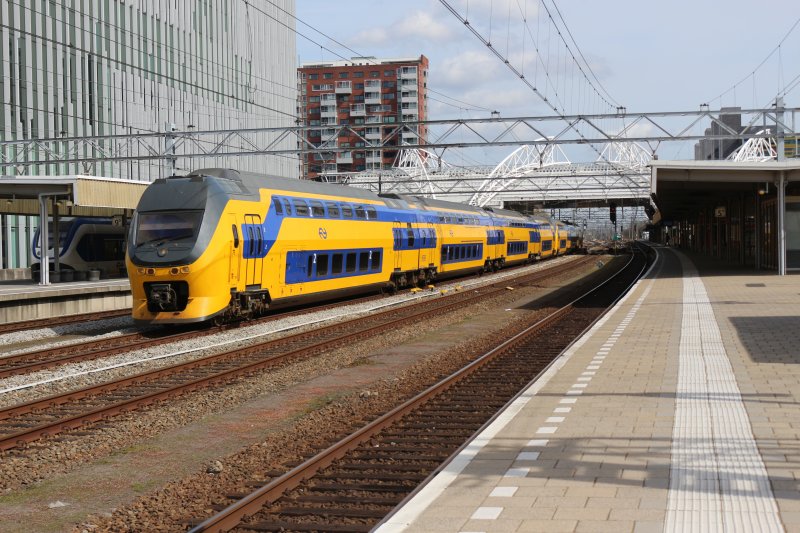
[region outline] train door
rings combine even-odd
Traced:
[[[426,226],[427,230],[426,243],[426,248],[421,249],[420,266],[421,268],[425,268],[433,266],[435,261],[435,252],[437,248],[436,231],[434,224],[429,221]]]
[[[393,225],[393,236],[394,262],[393,267],[396,272],[402,270],[402,260],[403,238],[404,232],[401,223],[396,221]]]
[[[235,215],[227,215],[228,224],[231,228],[231,239],[229,247],[229,286],[237,286],[239,281],[240,273],[243,240],[239,230]]]
[[[243,232],[246,232],[245,239],[246,247],[243,254],[245,260],[246,282],[247,288],[260,288],[262,280],[264,238],[261,223],[261,217],[258,215],[245,215],[245,223],[243,227]]]
[[[406,266],[408,270],[415,270],[419,268],[420,264],[419,260],[420,256],[420,244],[416,240],[420,231],[414,229],[411,223],[407,223],[407,226],[405,230],[406,238],[408,245],[409,251],[407,252],[408,256],[407,257],[409,261]]]

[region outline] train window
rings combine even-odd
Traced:
[[[356,253],[347,253],[346,258],[345,271],[349,273],[356,271]]]
[[[316,260],[316,254],[311,254],[308,256],[307,265],[307,277],[311,278],[313,271],[313,265],[315,264]]]
[[[331,218],[340,218],[341,215],[340,210],[338,204],[333,203],[329,202],[326,202],[327,212],[328,210],[328,216]]]
[[[327,276],[328,271],[328,254],[318,254],[316,262],[316,273],[317,277]]]
[[[276,214],[282,216],[283,214],[283,208],[281,203],[279,199],[278,198],[274,198],[273,200],[273,204],[275,209]]]
[[[309,210],[308,205],[305,200],[299,199],[294,199],[293,202],[296,216],[300,216],[305,217],[309,216]]]
[[[322,202],[315,200],[311,200],[311,212],[313,217],[324,217],[325,213],[324,208]]]
[[[380,271],[381,267],[381,250],[376,250],[371,253],[372,256],[371,265],[372,270]]]
[[[448,249],[448,260],[452,260],[451,261],[455,259],[455,246],[449,246]]]
[[[281,199],[281,202],[283,205],[286,215],[291,215],[292,213],[291,206],[288,200],[289,199]]]
[[[256,254],[258,256],[260,256],[263,248],[263,242],[262,227],[260,226],[256,226],[255,231],[257,235]]]
[[[233,238],[234,248],[238,248],[239,244],[239,236],[237,227],[234,223],[234,225],[232,225]]]
[[[368,269],[369,261],[369,257],[368,253],[364,252],[363,252],[359,254],[359,271],[362,272],[366,272]]]
[[[253,257],[254,255],[254,243],[255,245],[254,239],[253,230],[252,226],[247,226],[248,238],[248,257]]]
[[[412,229],[408,229],[407,232],[407,236],[408,244],[409,248],[413,248],[415,243],[414,230]]]
[[[354,209],[356,218],[362,219],[366,219],[366,213],[363,206],[359,205],[356,205]]]
[[[366,208],[367,218],[371,220],[377,220],[377,212],[375,208],[373,207],[367,206]]]
[[[331,273],[335,275],[335,274],[339,274],[342,272],[343,256],[341,253],[336,253],[332,255]]]
[[[342,213],[344,218],[353,218],[353,212],[352,207],[348,204],[342,204]]]

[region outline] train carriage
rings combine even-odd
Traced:
[[[494,229],[501,237],[496,250],[499,260],[497,266],[512,265],[529,261],[530,231],[534,225],[529,218],[515,211],[495,208],[486,208],[491,211]]]
[[[555,244],[556,235],[555,228],[551,221],[547,218],[539,216],[537,217],[531,217],[534,225],[534,231],[531,235],[531,239],[537,240],[538,259],[544,259],[557,255],[557,248]]]

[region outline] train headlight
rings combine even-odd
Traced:
[[[170,269],[170,273],[173,275],[177,275],[179,273],[179,269],[177,267],[173,267]]]
[[[146,269],[144,268],[137,268],[137,273],[140,275],[145,275],[146,273]]]
[[[159,257],[163,257],[167,255],[168,251],[167,248],[160,248],[159,250],[158,248],[157,254]]]
[[[151,275],[155,275],[155,269],[151,268],[147,268],[146,270],[146,274]]]
[[[191,271],[190,270],[188,266],[184,266],[180,268],[181,273],[186,274],[187,274]]]

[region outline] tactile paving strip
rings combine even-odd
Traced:
[[[719,329],[704,284],[688,261],[682,260],[684,270],[683,309],[683,325],[680,343],[678,384],[671,456],[670,482],[665,531],[696,532],[784,532],[764,463],[757,447],[737,382],[724,347]]]

